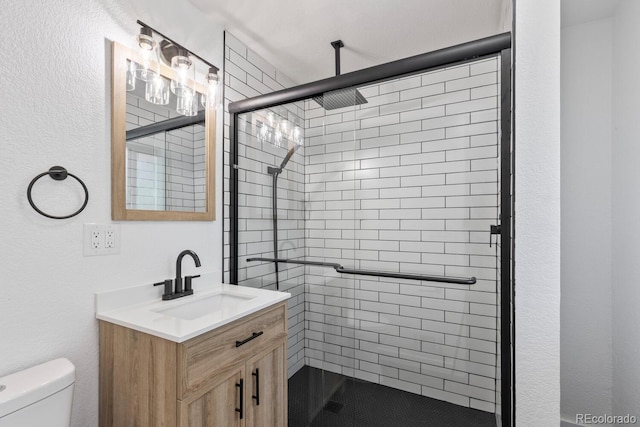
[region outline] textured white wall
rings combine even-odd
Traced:
[[[121,222],[122,246],[119,256],[82,257],[82,223],[110,223],[110,74],[110,39],[132,46],[139,19],[159,29],[215,64],[223,64],[222,29],[211,24],[187,2],[140,0],[53,0],[46,3],[28,0],[16,2],[3,1],[0,17],[0,44],[2,52],[11,52],[11,59],[1,61],[0,134],[0,216],[2,220],[0,246],[2,289],[0,296],[0,376],[57,357],[68,357],[78,368],[72,423],[76,427],[96,426],[98,403],[98,344],[97,323],[94,317],[94,292],[155,282],[174,275],[175,258],[181,249],[191,248],[201,256],[203,272],[219,270],[221,257],[221,222]],[[84,180],[90,191],[90,201],[84,212],[72,219],[57,221],[40,216],[29,205],[26,198],[26,186],[34,176],[59,163]],[[80,205],[79,195],[72,181],[56,182],[44,177],[33,194],[42,206],[60,214]],[[222,179],[218,179],[218,218],[222,217],[220,201]],[[185,263],[186,273],[193,267]]]
[[[516,0],[501,0],[500,13],[500,18],[498,28],[499,31],[504,32],[511,31],[513,26],[512,27],[513,15],[513,2]]]
[[[640,272],[639,254],[640,230],[640,174],[637,169],[640,159],[640,145],[637,140],[640,133],[640,58],[637,54],[640,40],[640,2],[632,0],[622,0],[614,16],[613,47],[613,113],[614,118],[612,195],[613,201],[613,392],[613,414],[618,415],[630,414],[640,416],[640,347],[638,328],[640,321],[640,287],[638,283]]]
[[[515,247],[516,377],[516,418],[519,426],[551,426],[559,424],[560,412],[559,348],[560,320],[560,3],[555,0],[516,1],[515,42],[516,90],[515,113],[515,168],[516,180],[515,221],[516,243]]]
[[[612,318],[611,295],[612,289],[611,224],[612,76],[612,19],[600,19],[595,21],[563,28],[562,33],[561,87],[562,107],[561,187],[562,215],[562,240],[561,369],[562,415],[564,419],[574,422],[578,413],[611,414],[612,364]],[[594,61],[594,52],[599,60]]]

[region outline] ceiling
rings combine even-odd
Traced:
[[[345,73],[503,32],[500,19],[510,0],[264,0],[189,0],[210,19],[220,25],[273,65],[299,84],[334,76],[334,52],[330,42],[341,39],[345,45],[341,52],[341,72]]]
[[[561,18],[563,27],[580,24],[594,20],[611,16],[619,3],[619,0],[562,0],[561,7]]]

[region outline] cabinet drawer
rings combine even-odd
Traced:
[[[266,347],[286,337],[286,305],[282,303],[239,320],[184,343],[178,347],[178,400],[197,390],[213,378],[220,370],[252,355]]]

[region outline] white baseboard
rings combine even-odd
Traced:
[[[574,423],[569,421],[563,420],[561,420],[561,422],[560,427],[580,427],[580,425]]]

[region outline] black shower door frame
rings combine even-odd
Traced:
[[[515,427],[515,320],[513,298],[514,294],[513,275],[514,268],[513,249],[514,228],[513,221],[515,182],[513,171],[514,165],[515,141],[512,134],[514,96],[512,92],[513,81],[511,33],[504,33],[493,36],[356,71],[235,102],[229,104],[230,122],[230,132],[229,221],[229,282],[237,285],[238,269],[238,134],[238,115],[244,113],[302,100],[334,90],[343,89],[396,78],[493,56],[499,56],[501,60],[501,84],[500,195],[500,255],[501,371],[501,393],[502,427]]]

